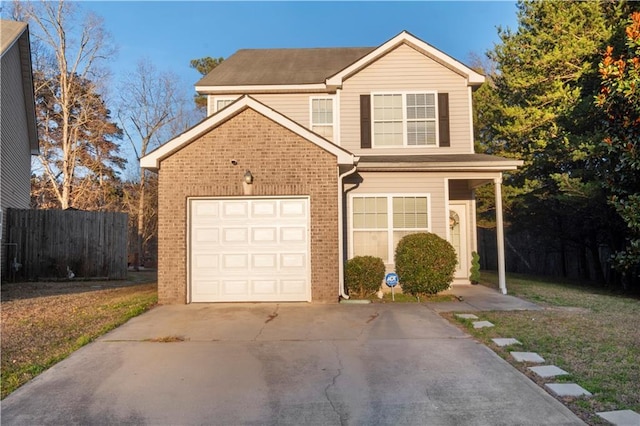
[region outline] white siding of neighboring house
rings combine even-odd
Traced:
[[[0,107],[1,119],[0,148],[1,152],[0,175],[0,189],[1,193],[0,202],[2,210],[2,242],[6,243],[6,209],[10,207],[26,209],[30,204],[30,181],[31,159],[25,101],[21,76],[21,67],[18,43],[15,43],[1,58],[1,86]],[[6,247],[3,243],[1,263],[3,274],[5,271],[5,260]]]
[[[453,154],[473,152],[473,145],[470,120],[470,92],[465,78],[426,56],[408,45],[403,44],[344,81],[340,95],[341,105],[341,146],[357,155],[414,154]],[[419,90],[449,93],[451,147],[433,148],[390,148],[361,150],[360,145],[360,95],[379,92],[421,91]]]

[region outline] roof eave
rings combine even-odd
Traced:
[[[222,86],[195,86],[196,92],[201,95],[228,94],[238,93],[239,94],[250,94],[278,92],[327,92],[327,85],[323,83],[310,83],[308,84],[274,85],[256,85]]]

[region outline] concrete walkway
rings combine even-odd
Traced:
[[[429,304],[320,305],[316,304],[194,304],[183,306],[159,306],[78,351],[6,398],[1,404],[3,425],[123,425],[438,425],[576,425],[583,424],[572,412],[492,351],[437,315]]]
[[[523,310],[541,310],[544,309],[535,304],[510,295],[504,295],[493,289],[482,285],[457,285],[443,293],[453,294],[463,299],[458,302],[439,302],[427,303],[428,306],[437,312],[459,312],[482,311],[500,311]]]

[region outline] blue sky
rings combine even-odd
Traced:
[[[405,30],[461,61],[468,62],[470,53],[482,54],[498,42],[497,26],[516,28],[516,7],[514,2],[497,1],[401,2],[242,2],[196,1],[192,2],[124,1],[94,2],[83,2],[82,7],[103,17],[105,25],[118,49],[118,56],[110,61],[114,82],[120,80],[124,73],[133,69],[140,59],[147,58],[159,69],[176,73],[188,90],[192,90],[194,84],[201,76],[189,67],[189,60],[206,56],[225,57],[242,48],[325,47],[377,46]]]

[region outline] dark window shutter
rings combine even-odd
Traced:
[[[361,120],[360,124],[361,136],[361,148],[372,148],[371,139],[371,100],[370,95],[360,95],[360,116]]]
[[[439,147],[450,147],[450,137],[449,114],[449,98],[448,93],[438,93],[438,102],[439,136]]]

